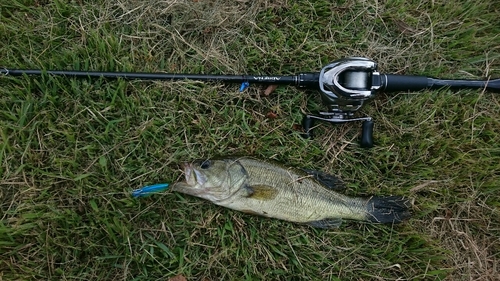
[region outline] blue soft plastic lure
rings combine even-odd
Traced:
[[[249,82],[243,82],[240,87],[240,92],[242,92],[249,87],[250,83],[249,85]]]
[[[167,183],[159,183],[161,184],[157,184],[146,186],[143,187],[132,191],[132,195],[134,198],[143,197],[148,195],[166,190],[169,186],[169,184]]]

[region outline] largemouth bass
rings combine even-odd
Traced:
[[[366,198],[352,198],[333,191],[343,184],[335,177],[319,171],[309,171],[285,167],[279,164],[247,157],[211,160],[202,160],[191,163],[184,163],[185,182],[178,182],[173,185],[172,190],[208,200],[218,205],[247,213],[299,223],[308,224],[314,227],[325,228],[339,227],[344,219],[366,221],[378,223],[398,223],[410,217],[410,201],[400,196],[374,196]]]

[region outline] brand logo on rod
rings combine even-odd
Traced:
[[[278,81],[282,78],[281,77],[277,77],[263,76],[262,76],[256,76],[252,77],[256,80],[263,81]]]

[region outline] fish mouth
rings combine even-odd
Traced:
[[[201,172],[194,168],[194,165],[190,163],[184,163],[183,165],[186,183],[190,186],[195,186],[198,184],[202,186],[206,183],[207,179],[206,178]]]

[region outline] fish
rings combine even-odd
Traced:
[[[350,197],[338,192],[346,187],[338,177],[320,171],[301,169],[287,166],[271,160],[265,160],[246,156],[244,157],[232,157],[198,160],[182,163],[185,180],[177,182],[172,185],[173,191],[205,199],[217,205],[245,213],[292,222],[299,224],[305,224],[315,228],[339,228],[344,220],[350,220],[386,224],[395,224],[400,223],[411,217],[411,201],[407,198],[400,196],[384,196]]]

